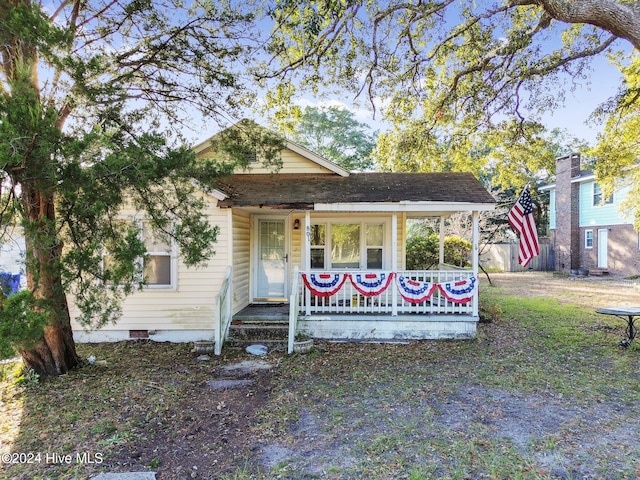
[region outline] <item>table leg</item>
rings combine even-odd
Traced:
[[[631,315],[628,316],[627,336],[630,343],[635,338],[637,331],[637,330],[634,323],[635,319],[635,317]]]

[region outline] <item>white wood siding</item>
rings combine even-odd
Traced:
[[[328,169],[292,151],[288,149],[284,149],[281,153],[282,167],[277,173],[290,174],[312,174],[333,173]],[[257,162],[256,164],[251,164],[249,169],[245,170],[238,169],[235,173],[258,174],[269,174],[274,173],[273,169],[263,167],[261,163]]]
[[[233,209],[233,243],[232,247],[233,267],[233,313],[237,312],[249,304],[250,294],[250,281],[251,277],[250,272],[250,237],[251,215],[247,212],[241,210]]]

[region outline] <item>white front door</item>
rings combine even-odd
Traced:
[[[598,229],[598,247],[597,264],[598,268],[608,268],[607,258],[608,254],[608,229]]]
[[[257,223],[256,263],[254,286],[254,301],[258,302],[277,301],[281,302],[287,300],[288,274],[288,265],[287,244],[285,223],[284,219],[258,218]]]

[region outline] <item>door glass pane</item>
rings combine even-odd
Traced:
[[[331,268],[360,268],[360,224],[331,224]]]
[[[257,296],[263,298],[283,298],[285,295],[285,245],[284,222],[280,220],[259,221],[259,258],[257,288]]]

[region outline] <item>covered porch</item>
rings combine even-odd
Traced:
[[[479,209],[471,210],[473,232],[470,268],[458,268],[444,263],[445,220],[454,211],[419,211],[417,205],[400,208],[395,205],[386,212],[390,219],[390,243],[387,250],[389,257],[379,268],[371,268],[367,258],[361,259],[357,268],[316,268],[334,265],[329,259],[317,266],[313,233],[317,212],[306,211],[304,219],[305,231],[302,240],[302,266],[296,266],[293,273],[289,306],[289,327],[288,352],[292,354],[294,339],[300,333],[321,339],[386,341],[455,338],[475,338],[478,318],[478,271]],[[407,215],[439,218],[439,263],[434,270],[405,270],[404,247]],[[366,246],[366,235],[361,242]],[[377,204],[378,209],[385,209]],[[358,212],[363,215],[369,212]]]
[[[471,174],[399,174],[363,173],[346,176],[312,175],[239,175],[229,180],[227,190],[235,193],[219,203],[221,207],[230,209],[234,246],[233,283],[234,313],[254,304],[286,303],[289,309],[289,351],[293,351],[293,342],[297,333],[304,333],[316,338],[340,340],[395,340],[445,338],[474,338],[478,316],[478,290],[477,285],[480,212],[494,209],[495,201]],[[439,218],[439,263],[434,269],[420,271],[406,270],[407,219],[420,217]],[[444,264],[445,221],[451,214],[467,212],[472,220],[472,246],[470,267],[461,269]],[[328,291],[317,290],[324,277],[336,284]],[[382,281],[384,288],[367,288],[370,281]]]

